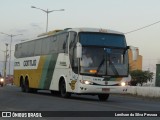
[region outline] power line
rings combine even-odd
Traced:
[[[158,21],[156,22],[145,26],[131,31],[125,33],[123,34],[127,34],[138,31],[151,26],[156,24],[160,23],[160,21]]]

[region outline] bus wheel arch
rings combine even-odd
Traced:
[[[64,77],[61,77],[59,81],[59,90],[61,97],[65,98],[69,98],[71,95],[71,93],[67,92],[66,89],[66,82]]]

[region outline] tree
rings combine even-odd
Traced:
[[[147,71],[137,70],[133,70],[135,71],[131,71],[130,74],[132,79],[131,80],[131,85],[135,86],[139,83],[142,87],[143,83],[146,83],[148,81],[152,81],[153,77],[153,72]]]
[[[145,71],[145,75],[147,76],[147,80],[151,82],[152,82],[153,77],[154,73],[149,71]]]

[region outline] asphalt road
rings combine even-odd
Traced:
[[[0,111],[83,111],[81,112],[88,111],[94,111],[93,113],[94,115],[100,111],[129,111],[135,111],[139,112],[144,111],[160,111],[160,100],[154,99],[142,98],[133,96],[123,95],[110,95],[108,101],[102,102],[99,101],[97,96],[86,96],[72,95],[72,97],[68,99],[66,99],[62,98],[57,95],[53,95],[48,91],[39,91],[35,94],[31,93],[22,93],[20,89],[21,88],[19,88],[15,86],[3,86],[5,87],[0,87]]]

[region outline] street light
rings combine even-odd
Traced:
[[[3,62],[3,71],[2,69],[3,73],[2,71],[4,77],[5,75],[5,64],[7,52],[5,50],[1,50],[0,48],[0,51],[4,53],[4,61],[0,61],[1,62]],[[6,47],[7,48],[7,44]],[[7,51],[8,51],[9,50],[7,50]]]
[[[4,33],[2,32],[0,32],[2,34],[4,34],[10,37],[11,37],[10,46],[10,51],[9,64],[9,74],[10,76],[10,72],[11,62],[11,52],[12,42],[12,38],[16,36],[23,35],[21,34],[16,34],[16,35]]]
[[[8,53],[7,55],[8,49],[8,44],[6,42],[5,46],[6,44],[6,50],[5,51],[1,50],[0,51],[4,52],[4,65],[3,72],[4,82],[4,86],[6,83],[6,69],[7,63]]]
[[[40,10],[46,13],[47,13],[47,17],[46,30],[47,33],[48,29],[48,14],[55,11],[64,11],[64,9],[54,10],[49,11],[48,9],[46,10],[40,8],[34,7],[36,6],[31,6],[31,8],[39,9]]]
[[[8,55],[7,54],[8,48],[8,44],[6,42],[5,46],[6,44],[6,51],[5,58],[4,71],[4,80],[5,82],[4,83],[6,84],[6,72],[7,60]],[[9,70],[10,70],[10,69],[9,68]],[[10,75],[10,74],[9,73],[9,75]]]

